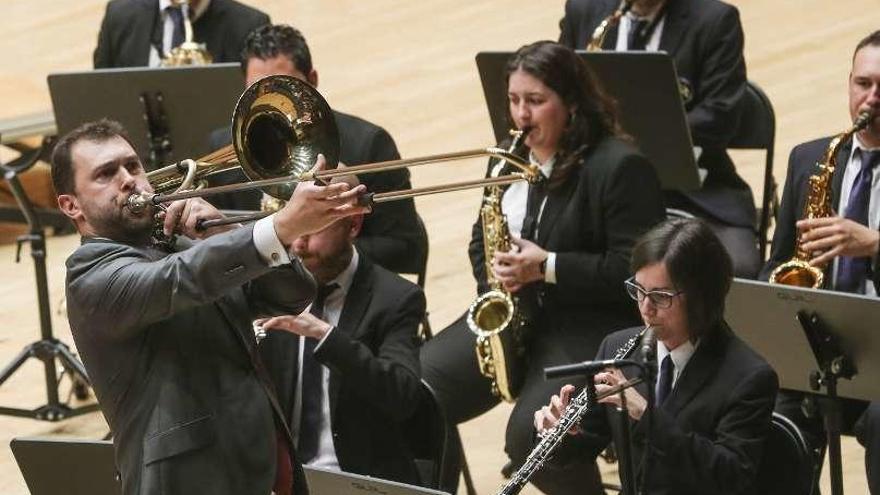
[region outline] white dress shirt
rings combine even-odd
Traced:
[[[837,208],[838,215],[844,216],[851,192],[858,174],[861,168],[861,151],[874,151],[862,144],[857,134],[853,138],[853,144],[843,176],[839,201]],[[874,230],[880,229],[880,191],[880,175],[876,167],[872,179],[868,216],[868,227]],[[864,294],[877,297],[877,294],[872,279],[865,280]],[[833,280],[836,282],[839,258],[834,259],[832,271]]]
[[[525,181],[519,181],[511,184],[503,193],[501,205],[502,212],[507,218],[510,233],[518,237],[522,237],[522,230],[525,217],[528,199],[529,183]],[[550,177],[556,159],[555,155],[541,165],[531,152],[529,157],[531,164],[538,166],[541,173],[545,179]],[[555,253],[549,253],[545,267],[545,282],[556,284],[555,265]],[[540,204],[535,232],[536,238],[540,227],[540,221],[547,199],[546,195]]]
[[[319,435],[317,452],[314,458],[305,464],[309,466],[336,470],[340,470],[332,435],[329,394],[329,381],[330,369],[322,365],[322,413],[323,421]],[[353,248],[353,254],[349,264],[330,284],[336,283],[339,287],[328,296],[324,303],[322,320],[334,326],[315,347],[316,352],[337,325],[343,308],[346,296],[350,288],[359,263],[359,253]],[[303,373],[302,366],[306,337],[299,336],[299,348],[297,382],[294,396],[293,425],[300,425],[302,412],[302,385]],[[298,432],[294,432],[294,440],[298,443]]]
[[[639,18],[630,11],[621,18],[618,28],[618,34],[615,47],[615,51],[626,51],[630,31],[634,21]],[[660,40],[665,22],[665,16],[656,25],[649,39],[646,44],[645,51],[658,51]],[[650,21],[651,19],[646,19]]]

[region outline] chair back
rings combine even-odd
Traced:
[[[450,427],[445,414],[432,388],[426,381],[421,380],[422,388],[419,407],[406,426],[409,433],[410,445],[420,477],[422,486],[430,488],[443,490],[444,472],[448,464]],[[455,492],[455,488],[445,491]]]
[[[792,421],[778,413],[774,412],[772,418],[772,425],[766,441],[761,464],[759,468],[756,484],[758,494],[791,495],[810,495],[813,489],[815,472],[814,458],[806,442],[799,429]]]

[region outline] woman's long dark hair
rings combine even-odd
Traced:
[[[571,109],[570,119],[560,141],[557,161],[550,179],[550,188],[555,187],[564,182],[581,160],[581,154],[584,149],[597,143],[607,136],[621,135],[614,100],[604,92],[593,73],[582,59],[572,49],[551,41],[539,41],[520,48],[507,63],[505,77],[505,89],[508,85],[511,74],[520,69],[539,80],[558,95],[565,105]]]

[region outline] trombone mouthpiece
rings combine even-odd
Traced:
[[[126,207],[133,213],[137,214],[145,210],[148,206],[153,204],[152,200],[153,194],[144,191],[130,195],[126,202]]]

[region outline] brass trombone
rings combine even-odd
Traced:
[[[506,160],[521,171],[501,176],[412,189],[365,195],[362,199],[363,204],[380,203],[431,194],[513,183],[522,180],[533,182],[540,176],[537,167],[509,151],[493,147],[338,168],[339,136],[333,115],[326,101],[313,87],[291,76],[277,75],[261,79],[245,90],[235,108],[232,124],[233,143],[196,161],[189,159],[158,169],[147,174],[155,192],[133,194],[128,198],[127,207],[136,213],[151,205],[157,206],[170,201],[259,188],[277,199],[289,200],[298,181],[327,181],[338,176],[363,174],[478,157],[493,157]],[[206,188],[198,186],[207,176],[238,167],[248,176],[249,182]],[[267,213],[202,222],[203,228],[235,222],[258,219]],[[319,153],[323,154],[329,168],[318,171],[312,170]]]

